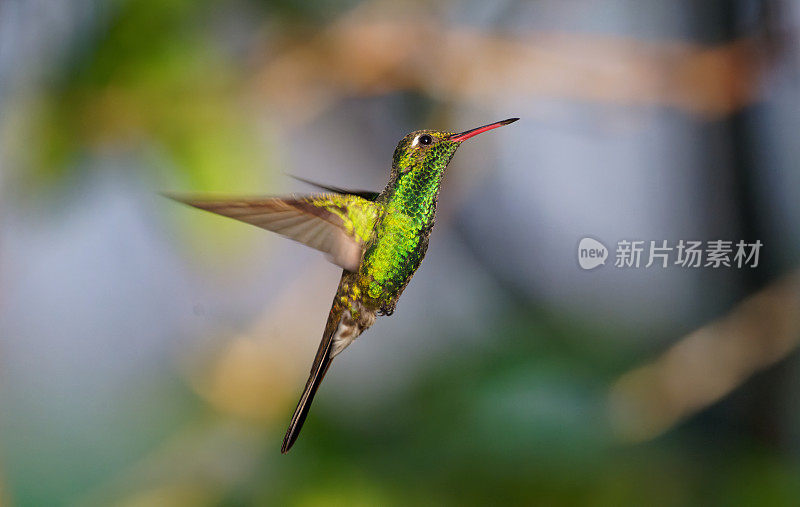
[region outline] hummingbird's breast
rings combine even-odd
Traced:
[[[390,208],[376,223],[376,233],[367,245],[359,271],[360,288],[366,300],[385,313],[391,313],[397,300],[419,266],[427,250],[429,234],[433,224],[432,220],[424,216],[415,216]]]

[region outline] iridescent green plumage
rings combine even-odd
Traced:
[[[446,141],[453,133],[433,131],[418,131],[410,134],[401,140],[394,154],[390,181],[376,200],[383,210],[376,223],[373,238],[365,246],[365,253],[359,272],[359,285],[366,300],[385,314],[391,314],[400,295],[419,266],[427,250],[429,236],[433,226],[440,185],[445,169],[460,143]],[[421,136],[431,136],[431,144],[425,145],[418,142]]]
[[[278,233],[329,254],[330,260],[344,269],[329,315],[325,330],[306,385],[283,442],[282,452],[287,452],[297,438],[315,393],[330,366],[332,359],[373,323],[378,314],[388,315],[393,312],[398,299],[418,268],[427,251],[429,236],[433,227],[439,190],[444,171],[461,142],[480,133],[513,122],[516,118],[495,123],[457,134],[430,130],[413,132],[402,139],[395,150],[389,182],[380,194],[368,192],[351,192],[333,187],[317,185],[331,193],[292,198],[226,199],[177,199],[193,206],[244,221]]]

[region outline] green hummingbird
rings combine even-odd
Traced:
[[[327,192],[305,196],[227,199],[171,197],[188,205],[242,221],[275,232],[325,253],[331,262],[344,269],[308,379],[283,440],[281,452],[286,454],[296,441],[315,394],[334,358],[375,322],[377,315],[391,315],[400,296],[425,256],[433,226],[442,177],[449,162],[462,142],[483,132],[515,122],[519,118],[512,118],[458,133],[429,130],[414,131],[402,138],[394,152],[389,181],[382,192],[355,191],[305,181]]]

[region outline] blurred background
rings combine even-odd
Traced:
[[[800,142],[800,3],[793,0],[638,0],[426,1],[1,0],[0,22],[0,505],[464,505],[492,503],[560,505],[796,505],[800,492],[800,273]],[[383,318],[334,362],[297,445],[287,457],[279,454],[280,442],[311,365],[340,272],[316,252],[259,229],[178,205],[158,195],[165,191],[268,195],[313,191],[287,174],[351,188],[381,189],[387,180],[393,148],[406,132],[423,128],[459,131],[515,115],[523,120],[463,144],[447,171],[428,256],[391,317]],[[758,268],[617,268],[579,269],[575,250],[585,235],[614,247],[619,240],[759,240],[764,243]]]

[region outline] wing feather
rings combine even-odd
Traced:
[[[337,195],[321,194],[308,196],[284,198],[225,199],[200,198],[168,195],[173,199],[191,206],[248,223],[277,233],[325,253],[330,261],[349,271],[356,271],[360,262],[364,245],[364,230],[371,228],[378,216],[378,205],[356,195]]]

